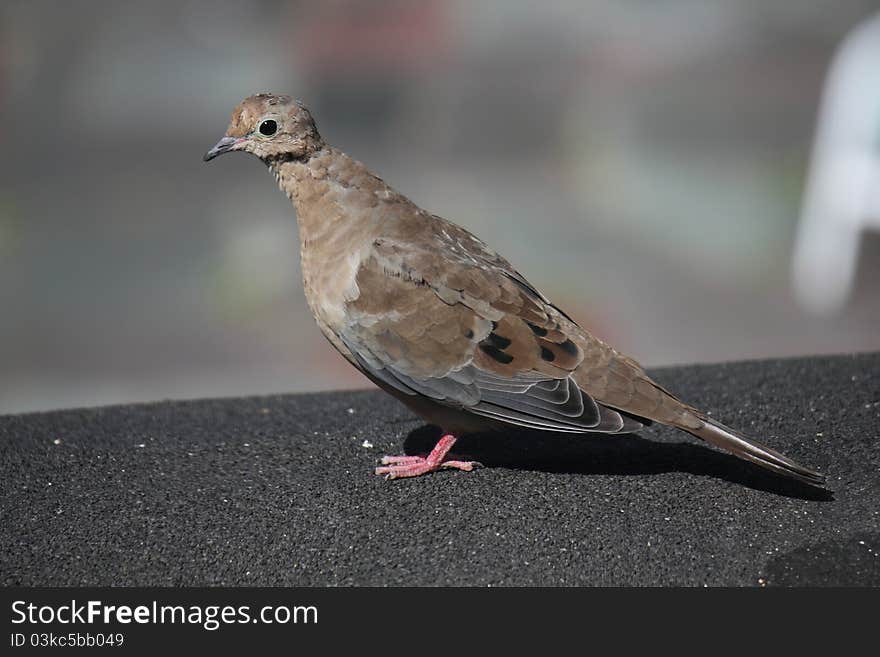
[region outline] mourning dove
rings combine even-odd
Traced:
[[[428,456],[386,456],[375,472],[390,478],[416,476],[443,468],[472,469],[477,463],[449,458],[451,449],[460,435],[514,427],[553,432],[618,434],[634,432],[654,421],[689,432],[711,444],[772,471],[820,487],[825,477],[725,426],[683,402],[650,379],[639,364],[591,334],[549,300],[488,245],[458,225],[423,210],[355,160],[324,142],[309,111],[299,102],[286,95],[260,94],[247,98],[235,108],[226,135],[204,156],[205,162],[227,152],[246,151],[262,159],[296,209],[301,245],[302,274],[306,299],[323,335],[355,368],[430,423],[440,426],[445,433]]]

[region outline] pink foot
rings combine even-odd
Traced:
[[[444,435],[427,457],[417,456],[384,456],[381,461],[384,467],[377,467],[374,473],[378,475],[386,475],[386,479],[391,479],[403,477],[413,477],[435,471],[441,468],[453,468],[465,471],[470,471],[481,464],[471,461],[446,460],[446,456],[456,441],[456,437],[449,435]]]

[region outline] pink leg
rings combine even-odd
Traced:
[[[384,456],[381,461],[384,467],[377,467],[374,473],[378,475],[386,475],[387,480],[402,477],[414,477],[443,468],[454,468],[469,472],[479,463],[468,461],[446,460],[447,455],[456,441],[456,437],[448,433],[440,439],[427,457],[417,456]]]

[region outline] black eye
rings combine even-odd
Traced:
[[[270,136],[274,135],[277,131],[277,122],[274,120],[268,119],[261,122],[258,128],[259,133],[265,136]]]

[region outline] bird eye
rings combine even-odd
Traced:
[[[261,122],[257,130],[264,136],[270,136],[274,135],[277,131],[277,121],[270,119],[268,119]]]

